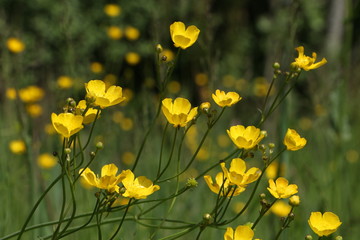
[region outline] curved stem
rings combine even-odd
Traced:
[[[114,234],[113,234],[111,238],[109,238],[109,240],[113,240],[117,234],[120,230],[123,223],[126,215],[131,204],[132,199],[130,199],[128,203],[122,218],[120,223]]]

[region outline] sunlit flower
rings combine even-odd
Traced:
[[[140,61],[141,58],[139,54],[134,52],[128,52],[125,56],[125,58],[126,62],[130,65],[137,65]]]
[[[295,58],[295,62],[294,62],[298,67],[303,69],[306,71],[307,71],[318,68],[327,63],[327,61],[324,57],[320,62],[315,63],[317,55],[314,51],[312,54],[312,57],[311,57],[304,55],[304,47],[302,46],[298,46],[300,47],[295,48],[298,52],[298,58]]]
[[[57,164],[57,162],[56,158],[52,155],[48,153],[45,153],[38,156],[37,162],[39,166],[40,167],[44,169],[49,169],[53,167]]]
[[[320,212],[312,212],[308,221],[309,225],[314,232],[320,237],[329,235],[336,231],[338,228],[342,223],[337,215],[331,212],[326,212],[323,214]]]
[[[224,240],[252,240],[254,235],[254,231],[249,226],[245,225],[240,225],[236,228],[235,232],[231,227],[228,227],[224,235]]]
[[[197,39],[200,32],[200,31],[196,26],[192,25],[187,28],[185,28],[185,24],[182,22],[174,22],[174,23],[170,25],[170,34],[175,47],[180,47],[183,49],[185,49],[189,47],[195,43]]]
[[[219,172],[216,176],[215,178],[215,182],[213,182],[212,178],[210,175],[206,175],[205,174],[204,179],[211,191],[222,196],[228,196],[228,197],[232,196],[236,196],[245,191],[245,188],[243,187],[231,185],[230,184],[229,180],[225,178],[223,172]]]
[[[124,197],[126,197],[138,199],[144,199],[148,196],[157,191],[161,188],[157,185],[153,185],[153,182],[144,176],[142,176],[135,178],[135,177],[131,170],[126,170],[122,173],[126,177],[122,180],[122,184],[123,184],[126,190],[123,194]]]
[[[271,206],[270,210],[271,212],[280,217],[287,217],[291,210],[291,206],[283,201],[277,201]]]
[[[187,99],[183,98],[177,98],[173,101],[171,98],[167,98],[162,101],[162,111],[166,118],[167,118],[168,122],[174,125],[174,127],[185,127],[188,122],[189,122],[196,117],[198,107],[195,107],[191,109],[191,105],[189,101]]]
[[[42,114],[43,110],[41,106],[42,105],[36,104],[29,104],[26,106],[26,110],[30,116],[34,118],[38,117]]]
[[[6,97],[11,100],[15,100],[17,97],[17,93],[15,88],[10,88],[6,89]]]
[[[215,92],[216,93],[211,95],[213,99],[216,103],[218,105],[221,107],[229,107],[233,105],[242,99],[242,97],[240,97],[238,93],[234,92],[230,92],[226,93],[224,91],[220,91],[218,88]]]
[[[125,178],[124,170],[121,174],[117,175],[118,169],[115,164],[109,164],[103,166],[101,172],[101,177],[100,178],[95,175],[93,171],[92,171],[88,168],[84,169],[80,169],[79,172],[85,181],[90,185],[96,187],[100,189],[104,189],[111,193],[116,192],[120,193],[119,192],[119,188],[118,184]]]
[[[73,79],[69,78],[71,77],[65,76],[59,76],[57,80],[57,86],[62,89],[67,89],[72,87],[73,85]]]
[[[92,62],[90,65],[90,70],[94,73],[101,73],[103,70],[103,65],[99,62]]]
[[[134,27],[130,26],[127,26],[125,29],[125,37],[129,40],[133,41],[138,39],[140,35],[140,33],[138,29]]]
[[[273,178],[268,181],[269,183],[268,191],[276,198],[280,199],[283,198],[287,198],[297,193],[298,191],[298,186],[295,184],[289,184],[288,180],[282,177],[280,177],[274,182]]]
[[[300,137],[300,136],[296,131],[292,129],[288,129],[284,138],[284,140],[283,142],[287,149],[288,150],[295,151],[301,149],[305,146],[307,142],[305,138]]]
[[[17,154],[21,154],[25,153],[26,149],[26,146],[24,141],[20,140],[14,140],[9,143],[9,148],[12,153]]]
[[[116,40],[121,39],[123,35],[123,33],[121,29],[122,28],[120,28],[116,26],[111,26],[107,28],[107,34],[109,38]]]
[[[200,109],[200,110],[205,111],[205,112],[209,110],[211,106],[210,102],[203,102],[202,104],[201,102]]]
[[[87,83],[85,83],[85,87],[87,92],[87,98],[91,98],[91,99],[95,100],[94,104],[99,106],[102,108],[104,108],[118,104],[125,100],[125,97],[123,97],[122,92],[122,88],[119,86],[110,86],[107,90],[104,82],[100,80],[92,80]]]
[[[241,125],[236,125],[238,126],[232,126],[227,132],[229,136],[234,143],[238,148],[250,149],[254,147],[265,137],[264,133],[262,133],[260,129],[253,126],[249,126],[245,128],[245,127]]]
[[[108,16],[113,17],[119,16],[121,13],[121,7],[119,5],[115,4],[106,4],[104,8],[104,11]]]
[[[32,85],[25,88],[20,89],[19,92],[19,96],[22,101],[26,103],[34,102],[39,101],[43,98],[44,94],[44,90],[42,88],[35,86]]]
[[[289,204],[292,206],[298,206],[300,203],[300,197],[297,195],[293,195],[293,196],[289,198]]]
[[[25,46],[23,42],[20,39],[16,38],[9,38],[7,41],[7,47],[9,50],[10,51],[14,53],[19,53],[25,50]]]
[[[56,131],[63,136],[63,137],[68,138],[73,135],[80,131],[83,127],[82,122],[83,124],[83,116],[77,115],[75,115],[71,113],[61,113],[58,115],[54,113],[52,113],[51,117],[52,123]]]
[[[231,164],[229,170],[225,167],[225,163],[220,164],[222,169],[225,176],[230,182],[232,184],[239,185],[237,186],[245,187],[250,183],[254,182],[255,181],[259,178],[261,174],[261,170],[257,168],[253,167],[246,171],[246,165],[245,161],[240,158],[236,158],[232,159]]]
[[[85,100],[81,100],[76,107],[76,111],[77,115],[83,115],[84,119],[83,120],[83,124],[88,124],[94,122],[94,121],[96,118],[96,117],[98,110],[93,108],[88,108],[84,116],[83,113],[86,109],[87,107],[86,102]],[[100,116],[100,112],[99,115],[97,116]]]

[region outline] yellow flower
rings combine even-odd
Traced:
[[[11,52],[15,53],[19,53],[25,50],[25,46],[23,42],[19,39],[15,38],[9,38],[7,41],[7,47]]]
[[[42,154],[38,157],[37,162],[39,166],[40,167],[44,169],[49,169],[53,167],[57,164],[57,160],[56,159],[53,155],[47,153],[43,153],[45,154]]]
[[[308,221],[309,225],[314,232],[320,237],[329,235],[336,231],[338,228],[342,223],[337,215],[331,212],[326,212],[322,215],[321,212],[312,212]]]
[[[113,17],[119,16],[121,13],[121,7],[119,5],[115,4],[106,4],[104,8],[104,11],[108,16]]]
[[[45,132],[49,135],[52,135],[56,133],[56,131],[53,125],[49,123],[47,124],[46,124],[44,128]]]
[[[268,191],[276,198],[279,199],[283,198],[287,198],[297,193],[298,191],[298,186],[295,184],[289,184],[288,180],[282,177],[280,177],[274,182],[273,178],[268,181],[269,183]]]
[[[26,110],[30,116],[34,118],[38,117],[42,114],[43,110],[42,107],[38,104],[29,104],[26,106]]]
[[[138,39],[140,35],[140,33],[138,29],[134,27],[130,26],[127,26],[125,29],[125,37],[129,40],[133,41]]]
[[[64,137],[68,139],[71,135],[75,134],[80,131],[83,127],[82,122],[83,124],[83,116],[77,115],[75,115],[71,113],[62,113],[58,115],[54,113],[52,113],[51,117],[52,123],[56,131]]]
[[[204,179],[211,191],[222,196],[226,195],[226,196],[230,197],[232,194],[232,196],[236,196],[245,191],[245,187],[235,186],[231,186],[229,180],[225,178],[223,172],[219,172],[216,176],[215,178],[215,182],[214,183],[210,175],[206,175],[205,174]]]
[[[124,101],[125,99],[122,94],[122,88],[119,86],[110,86],[107,90],[104,82],[100,80],[92,80],[87,83],[85,83],[85,87],[87,92],[87,97],[95,100],[94,104],[101,107],[102,108],[104,108],[118,104]]]
[[[17,96],[17,93],[15,88],[8,88],[6,91],[6,97],[11,100],[15,100]]]
[[[273,205],[272,207],[271,205],[270,211],[276,215],[276,216],[283,217],[287,217],[291,210],[291,206],[283,201],[276,201]]]
[[[123,34],[122,30],[119,27],[115,26],[111,26],[107,28],[107,33],[108,37],[112,39],[117,40],[122,38]]]
[[[125,55],[125,59],[126,61],[129,65],[136,65],[140,62],[140,58],[141,59],[139,54],[134,52],[129,52]]]
[[[115,164],[109,164],[103,166],[101,172],[101,177],[99,178],[88,168],[84,169],[80,169],[79,172],[87,184],[96,187],[100,189],[104,189],[111,193],[116,192],[120,193],[119,192],[119,188],[118,184],[125,178],[124,170],[121,174],[117,175],[118,169]]]
[[[9,148],[12,153],[17,154],[21,154],[25,153],[26,149],[26,145],[25,145],[24,141],[20,140],[14,140],[9,143]]]
[[[90,70],[94,73],[101,73],[103,70],[103,65],[101,63],[97,62],[92,62],[90,65]]]
[[[28,87],[20,89],[19,92],[19,96],[22,101],[26,103],[34,102],[39,101],[43,98],[44,94],[44,90],[39,87],[35,86],[28,86]]]
[[[164,49],[160,54],[160,58],[163,58],[165,56],[166,58],[167,63],[168,61],[172,61],[174,58],[174,54],[171,50],[167,49]]]
[[[218,105],[221,107],[229,107],[233,105],[242,99],[242,97],[240,97],[238,93],[234,92],[230,92],[226,93],[224,91],[220,91],[218,88],[215,92],[216,93],[211,95],[213,99],[216,103]]]
[[[88,124],[94,122],[95,119],[97,114],[98,110],[93,108],[88,108],[84,116],[83,123],[84,124]],[[85,110],[87,107],[86,102],[85,100],[81,100],[78,104],[76,108],[76,111],[77,115],[82,115]],[[99,115],[97,116],[100,116],[100,112]]]
[[[121,122],[120,121],[120,126],[122,130],[127,131],[131,130],[132,128],[133,130],[133,124],[134,126],[133,120],[130,118],[123,118]]]
[[[296,131],[292,129],[288,129],[284,138],[283,142],[287,149],[287,150],[294,151],[301,149],[305,146],[307,142],[305,138],[300,137],[300,136]]]
[[[162,101],[162,111],[166,118],[167,118],[168,122],[174,125],[174,127],[185,127],[187,123],[191,121],[192,119],[196,117],[198,107],[195,107],[191,109],[191,105],[189,101],[187,99],[183,98],[177,98],[173,101],[171,98],[167,98]]]
[[[134,164],[134,162],[136,158],[135,154],[131,152],[124,152],[122,155],[122,162],[127,165],[131,165],[133,162]]]
[[[197,39],[200,32],[200,31],[196,26],[192,25],[185,29],[185,24],[182,22],[174,22],[174,23],[170,25],[170,34],[175,47],[180,47],[183,49],[185,49],[189,47],[195,43]]]
[[[174,94],[178,94],[176,93],[180,92],[181,88],[181,84],[177,81],[170,81],[167,86],[167,88],[169,92],[169,93]]]
[[[261,130],[253,126],[249,126],[245,128],[245,127],[241,125],[236,125],[238,126],[232,126],[227,132],[229,136],[234,143],[238,148],[251,149],[257,145],[265,136],[265,134],[260,131]]]
[[[303,69],[306,71],[307,71],[318,68],[327,63],[327,61],[324,57],[320,62],[315,63],[317,55],[314,51],[312,54],[312,57],[311,57],[304,55],[304,47],[302,46],[298,46],[300,47],[295,48],[298,52],[298,58],[295,58],[295,62],[294,62],[298,67]]]
[[[201,86],[206,86],[204,85],[208,84],[209,80],[208,76],[204,73],[197,73],[195,76],[195,81],[196,85]]]
[[[72,87],[73,85],[73,81],[70,77],[66,76],[59,76],[57,80],[57,86],[62,89],[67,89]]]
[[[254,232],[249,226],[245,225],[239,225],[236,229],[234,233],[234,230],[230,227],[228,227],[224,235],[224,240],[252,240],[254,235]]]
[[[153,185],[153,182],[145,177],[146,176],[142,176],[135,178],[135,177],[131,170],[126,170],[121,173],[125,176],[122,182],[126,190],[123,194],[124,197],[126,197],[138,199],[144,199],[156,191],[160,189],[160,186],[156,185]]]
[[[297,195],[295,195],[289,198],[289,204],[292,206],[298,206],[300,203],[300,197]]]
[[[222,169],[225,176],[230,182],[232,184],[239,185],[237,186],[245,187],[250,183],[254,182],[255,181],[259,178],[261,174],[261,170],[255,167],[251,168],[247,171],[246,170],[246,165],[245,161],[240,158],[233,158],[231,162],[230,168],[229,170],[225,167],[225,163],[220,164]]]
[[[209,110],[211,106],[210,102],[203,102],[202,104],[201,102],[200,108],[201,110],[206,112],[207,111]]]

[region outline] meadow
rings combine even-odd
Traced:
[[[67,0],[55,3],[49,0],[0,0],[0,193],[0,239],[236,239],[356,239],[360,234],[359,148],[360,144],[360,113],[358,109],[360,78],[360,35],[357,29],[360,22],[360,1],[350,1],[266,1],[260,4],[256,1],[207,0],[189,1],[144,0],[128,1]]]

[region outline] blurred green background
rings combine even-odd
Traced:
[[[95,131],[94,143],[103,140],[105,147],[98,160],[91,168],[99,170],[102,165],[114,162],[122,169],[130,168],[145,132],[155,114],[158,96],[155,78],[155,45],[161,44],[169,63],[177,51],[170,40],[169,25],[175,21],[182,21],[187,25],[196,25],[201,31],[198,41],[190,48],[182,51],[167,89],[167,97],[186,97],[195,105],[211,100],[211,94],[216,89],[238,92],[244,98],[241,102],[227,111],[208,139],[194,167],[185,177],[193,177],[234,149],[224,130],[237,123],[248,125],[254,124],[273,74],[272,64],[277,61],[285,71],[297,55],[295,47],[303,45],[307,56],[316,51],[319,59],[325,57],[329,63],[318,69],[302,73],[295,89],[281,108],[277,110],[264,127],[270,137],[264,142],[274,142],[280,146],[287,127],[296,129],[309,140],[304,150],[284,154],[279,161],[282,175],[299,185],[301,201],[295,220],[281,239],[303,239],[306,234],[312,234],[306,222],[312,211],[331,211],[337,214],[343,223],[337,233],[347,239],[356,239],[360,234],[360,202],[359,179],[360,113],[358,109],[360,77],[360,33],[358,29],[360,22],[360,1],[342,0],[297,1],[285,0],[264,1],[206,0],[191,1],[145,0],[123,1],[75,0],[54,1],[48,0],[0,0],[0,193],[0,237],[20,229],[34,201],[59,171],[59,167],[38,163],[39,155],[59,150],[61,142],[48,125],[52,112],[60,113],[67,97],[80,101],[85,95],[84,84],[92,79],[101,79],[110,84],[120,84],[129,100],[124,104],[104,110]],[[197,189],[181,197],[171,214],[172,218],[198,222],[211,208],[213,203],[204,199],[216,198],[201,179]],[[161,115],[157,128],[151,132],[151,141],[146,145],[137,174],[154,177],[164,120]],[[60,189],[55,189],[42,206],[34,221],[43,222],[57,219]],[[270,213],[257,227],[255,237],[271,240],[280,225],[278,216]],[[127,221],[121,239],[149,239],[151,230]],[[91,212],[94,191],[79,189],[79,201],[84,203],[78,211]],[[29,86],[38,86],[42,96],[28,100],[14,96]],[[259,204],[255,202],[245,215],[234,223],[233,227],[256,219]],[[225,230],[207,229],[202,238],[221,239]],[[95,229],[81,231],[70,239],[92,238]],[[192,133],[193,140],[199,139],[206,126],[200,122],[196,132]],[[21,146],[11,150],[10,143],[18,139],[25,143],[25,151]],[[154,239],[169,235],[173,231],[160,229]],[[248,194],[244,193],[237,198],[233,208],[245,201]],[[51,232],[51,228],[36,232],[40,237]],[[249,165],[261,166],[261,159],[254,159]],[[257,192],[266,192],[266,180]],[[154,216],[163,215],[166,209],[155,211]],[[172,187],[164,185],[161,189],[170,192]],[[187,151],[188,157],[192,151],[190,140]],[[194,235],[189,234],[182,239],[194,239]],[[109,4],[115,4],[115,8],[105,8]],[[172,134],[170,130],[168,141],[170,146]],[[213,177],[220,168],[211,173]]]

